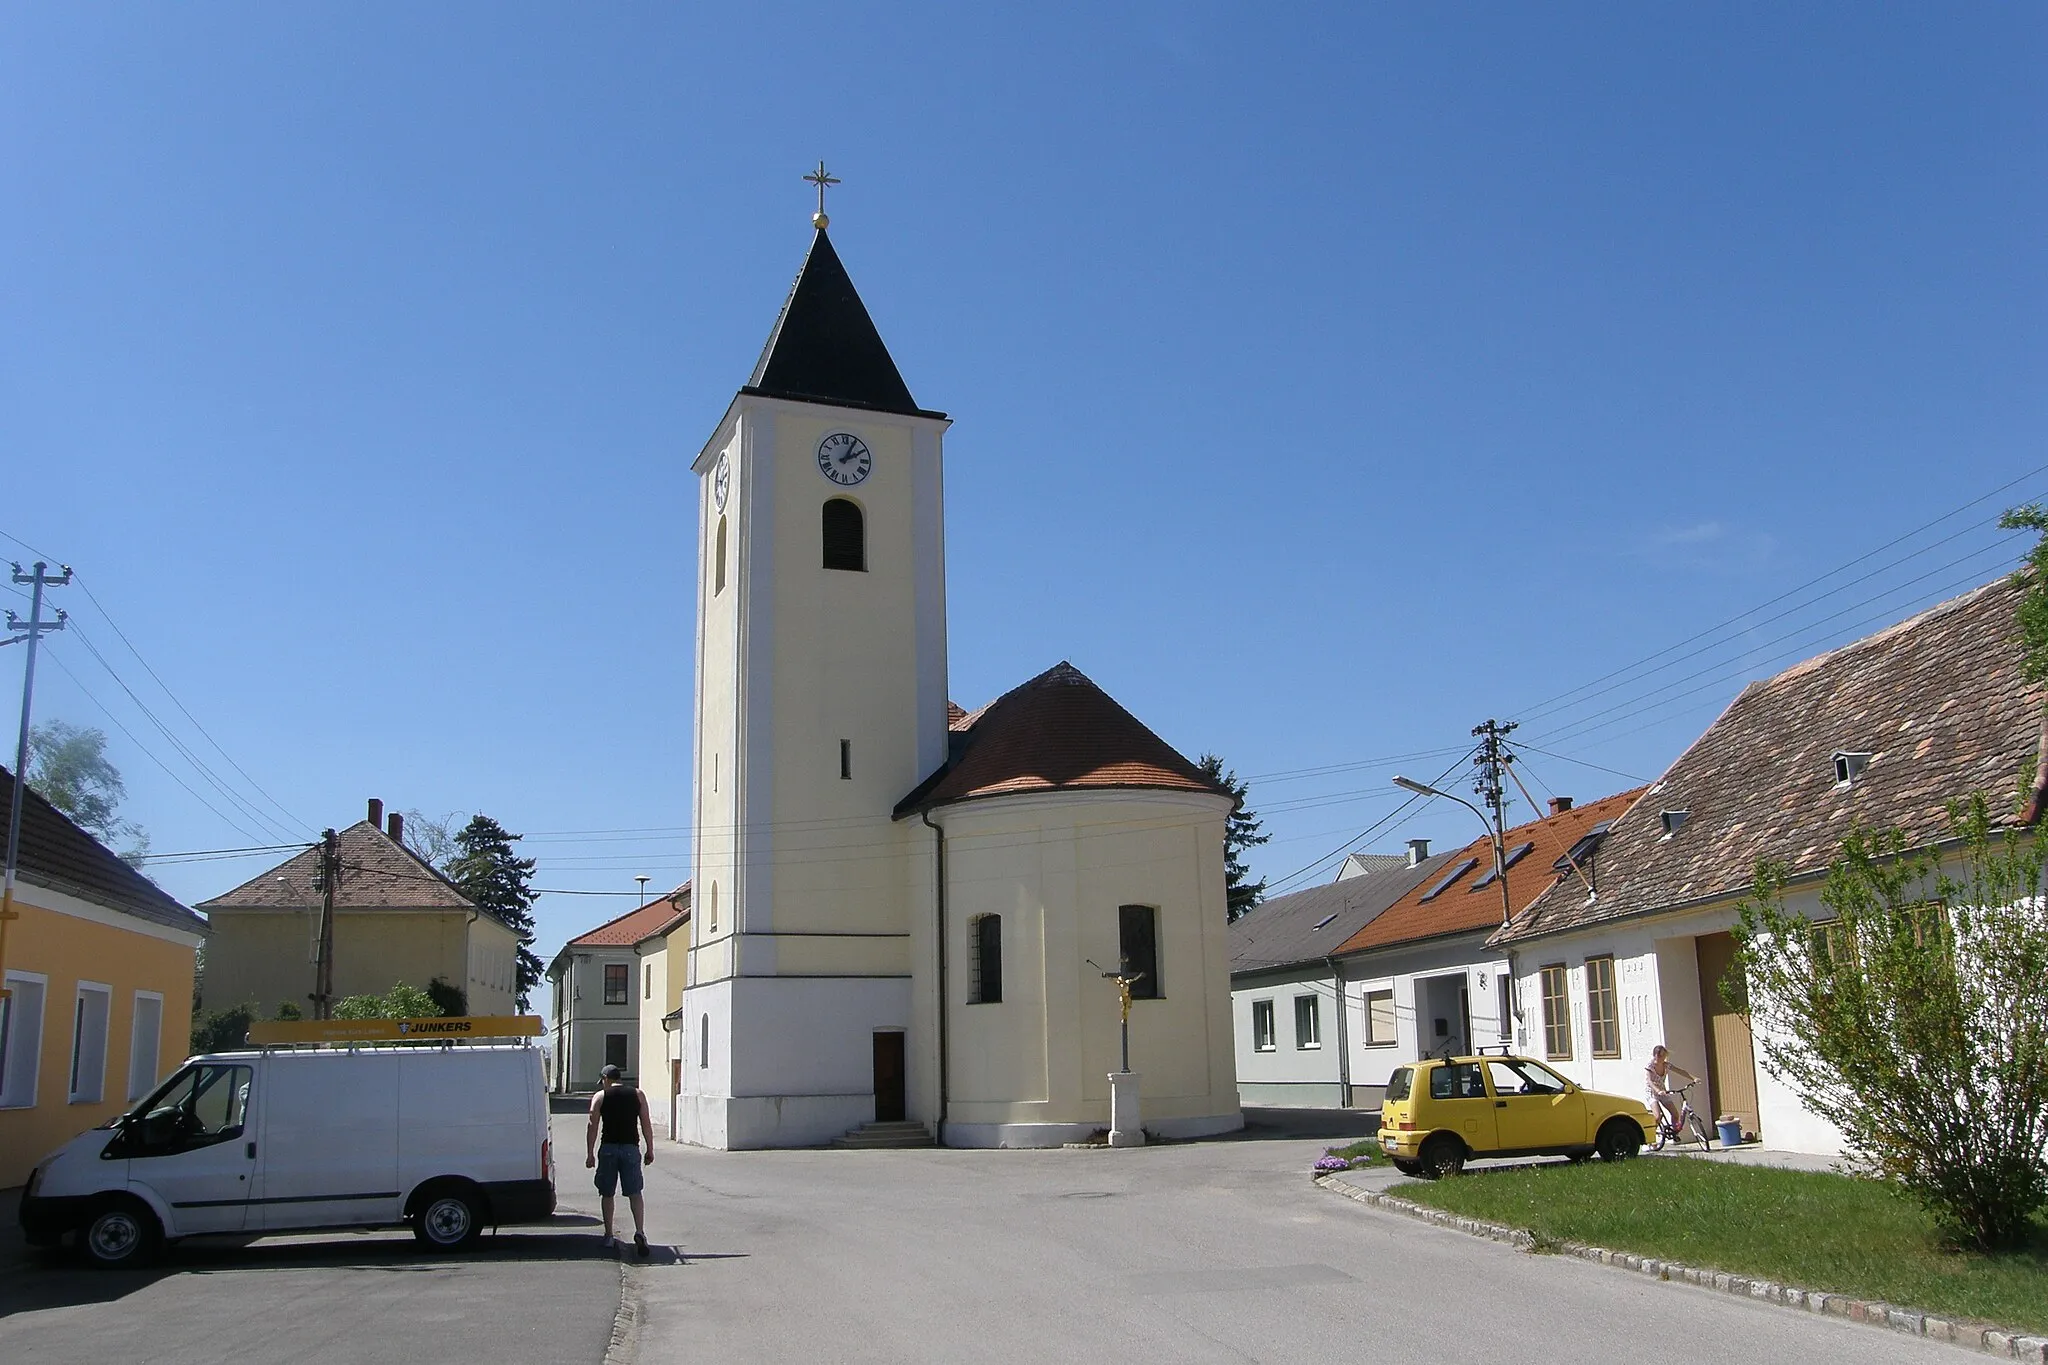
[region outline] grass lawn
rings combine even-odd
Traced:
[[[2027,1251],[1991,1258],[1939,1249],[1925,1214],[1881,1184],[1833,1174],[1741,1166],[1691,1159],[1640,1159],[1617,1164],[1551,1165],[1473,1172],[1446,1181],[1401,1183],[1391,1192],[1430,1206],[1569,1240],[1967,1319],[2048,1332],[2048,1222],[2037,1219],[2034,1244]]]

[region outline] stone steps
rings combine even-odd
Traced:
[[[831,1145],[836,1148],[860,1149],[921,1148],[935,1146],[932,1136],[924,1124],[913,1121],[868,1122],[833,1140]]]

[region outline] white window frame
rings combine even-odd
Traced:
[[[1274,1007],[1275,1001],[1271,998],[1251,1001],[1251,1009],[1253,1048],[1254,1052],[1271,1052],[1276,1050]]]
[[[164,997],[160,992],[136,989],[131,1009],[130,1063],[127,1098],[132,1101],[141,1099],[150,1092],[161,1078],[162,1032]],[[144,1015],[144,1001],[153,1001],[156,1008],[156,1031],[146,1057],[140,1047],[139,1029]]]
[[[108,1054],[111,1037],[111,1015],[112,989],[111,984],[80,980],[77,984],[74,1000],[70,1103],[98,1103],[104,1100]],[[87,1015],[85,1000],[88,995],[98,995],[103,1002],[104,1014],[100,1022],[100,1038],[98,1074],[89,1078],[84,1070],[81,1049],[84,1040]],[[92,1083],[89,1089],[83,1083],[89,1079]]]
[[[32,1017],[34,1026],[33,1042],[25,1047],[27,1081],[18,1089],[0,1087],[0,1109],[27,1109],[36,1107],[40,1080],[40,1064],[45,1036],[48,1002],[48,976],[38,973],[11,970],[5,973],[5,983],[12,992],[19,986],[34,986],[38,995],[38,1009]],[[5,1003],[4,1029],[0,1029],[0,1048],[11,1046],[17,1029],[22,1023],[19,1013],[20,994],[16,991]],[[0,1076],[5,1087],[11,1087],[15,1078]]]
[[[1298,1050],[1313,1050],[1321,1048],[1319,999],[1314,993],[1295,995],[1294,1002],[1295,1045]],[[1305,1037],[1302,1026],[1304,1020],[1310,1025]]]
[[[1396,1046],[1398,1041],[1398,1019],[1393,988],[1390,986],[1382,989],[1370,990],[1363,993],[1363,1011],[1362,1046],[1369,1048],[1390,1048]],[[1386,1014],[1389,1026],[1386,1036],[1380,1036],[1373,1028],[1373,1001],[1383,997],[1386,1001]]]

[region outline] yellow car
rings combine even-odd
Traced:
[[[1379,1139],[1384,1151],[1404,1174],[1437,1178],[1458,1173],[1469,1159],[1562,1154],[1580,1162],[1595,1154],[1610,1162],[1631,1158],[1656,1135],[1656,1120],[1644,1101],[1584,1089],[1535,1060],[1508,1054],[1423,1060],[1397,1068],[1390,1078],[1383,1101]]]

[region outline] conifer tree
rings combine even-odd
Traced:
[[[1254,883],[1243,857],[1245,850],[1267,843],[1271,837],[1261,832],[1261,821],[1246,803],[1248,783],[1238,778],[1234,771],[1225,771],[1221,758],[1213,754],[1204,754],[1197,764],[1203,775],[1233,797],[1238,802],[1226,822],[1225,835],[1226,904],[1227,920],[1233,922],[1257,906],[1264,898],[1267,882],[1263,877]]]
[[[520,836],[510,834],[495,819],[479,813],[455,835],[456,851],[443,870],[452,882],[480,907],[513,929],[518,937],[516,977],[520,1009],[526,1010],[530,993],[542,978],[543,965],[531,948],[536,936],[531,910],[536,896],[530,884],[537,860],[517,857],[512,846]]]

